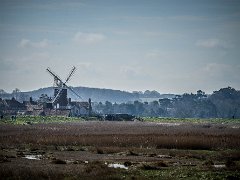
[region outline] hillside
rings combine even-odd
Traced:
[[[133,101],[137,100],[142,101],[149,101],[153,99],[157,99],[166,98],[166,97],[171,98],[176,95],[170,94],[161,94],[156,91],[151,91],[147,90],[144,92],[134,91],[136,92],[130,92],[118,90],[108,89],[97,88],[83,87],[72,87],[72,89],[82,97],[84,101],[87,101],[89,97],[90,98],[91,98],[93,102],[103,102],[108,101],[114,103],[119,103]],[[35,100],[39,98],[42,94],[46,94],[50,97],[54,96],[53,95],[53,88],[51,87],[47,87],[45,88],[39,88],[41,89],[25,92],[21,92],[17,99],[21,100],[26,100],[30,97],[31,97]],[[9,98],[14,97],[17,95],[13,93],[4,93],[0,95],[1,98]],[[68,97],[72,99],[73,100],[80,100],[70,91],[68,91]],[[20,95],[22,98],[19,99]]]

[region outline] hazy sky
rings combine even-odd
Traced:
[[[69,1],[54,0],[49,1],[27,0],[0,0],[0,88],[10,92],[16,87],[23,91],[31,90],[53,85],[53,78],[45,71],[48,66],[64,79],[73,65],[78,69],[68,85],[118,89],[128,91],[139,90],[156,90],[162,93],[174,93],[195,92],[200,89],[208,93],[229,86],[240,90],[240,0],[234,0],[155,0],[83,0]]]

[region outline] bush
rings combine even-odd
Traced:
[[[53,160],[52,163],[55,164],[66,164],[66,161],[59,159],[55,159],[57,160]]]

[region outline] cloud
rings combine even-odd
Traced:
[[[178,16],[170,16],[167,18],[171,20],[184,21],[198,21],[209,20],[205,17],[201,16],[185,15],[180,16],[182,15],[180,15]]]
[[[239,75],[240,70],[240,66],[235,66],[228,64],[212,63],[210,63],[206,65],[203,69],[203,71],[210,75],[214,75],[217,76],[221,75],[231,77],[236,76],[234,75]]]
[[[0,57],[0,72],[5,71],[3,72],[8,71],[10,71],[15,70],[16,66],[15,67],[14,60],[12,59],[8,59],[10,58],[6,59],[2,57]]]
[[[97,33],[89,33],[77,32],[74,37],[73,40],[78,43],[83,44],[94,44],[98,43],[102,41],[106,38],[103,34]]]
[[[3,3],[3,7],[8,10],[29,10],[27,9],[36,10],[40,10],[44,11],[49,10],[72,10],[80,8],[85,6],[85,3],[78,1],[79,0],[73,1],[49,1],[48,3],[36,2],[27,1],[23,0],[25,1],[6,1]]]
[[[3,87],[2,88],[10,92],[13,88],[17,87],[23,91],[34,89],[51,85],[52,81],[49,77],[45,70],[48,66],[52,67],[53,65],[51,64],[57,64],[52,62],[52,58],[47,53],[43,52],[35,52],[31,51],[30,53],[18,54],[20,53],[12,53],[12,55],[8,57],[2,58],[0,56],[0,83]]]
[[[136,78],[141,77],[141,72],[142,74],[143,70],[141,67],[137,66],[131,67],[133,66],[122,66],[121,68],[120,66],[120,71],[121,73],[124,77],[129,79],[130,78]]]
[[[123,30],[117,30],[112,32],[115,34],[118,35],[129,35],[131,33],[129,31]]]
[[[34,42],[28,39],[22,39],[20,43],[19,42],[19,47],[24,48],[29,48],[27,47],[36,48],[45,48],[49,46],[49,40],[45,39],[42,39],[44,40],[38,42]]]
[[[145,56],[147,57],[145,58],[154,59],[158,59],[162,57],[161,53],[157,50],[152,50],[148,52],[147,52]]]
[[[214,73],[217,72],[222,72],[224,70],[229,69],[232,67],[230,65],[222,64],[214,63],[210,63],[206,65],[203,69],[205,71],[209,73],[214,72]]]
[[[197,46],[207,48],[222,48],[227,49],[232,47],[233,46],[229,43],[225,41],[219,39],[213,38],[212,39],[198,40],[196,43]]]
[[[87,76],[88,78],[91,77],[89,78],[94,78],[98,77],[102,75],[102,72],[104,72],[103,68],[102,68],[99,66],[93,63],[87,62],[80,62],[76,64],[77,69],[77,73],[82,77]]]
[[[80,68],[80,71],[86,73],[93,69],[93,64],[92,63],[84,62],[80,62],[82,63],[77,63],[76,65],[79,70]]]
[[[199,80],[197,82],[202,81],[210,85],[210,83],[214,82],[213,84],[221,83],[224,84],[224,83],[226,84],[239,82],[240,72],[240,65],[236,66],[228,64],[216,63],[208,63],[203,67],[199,69],[199,70],[195,72],[195,77],[194,75],[192,76]]]

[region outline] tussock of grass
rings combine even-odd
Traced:
[[[98,148],[96,150],[97,154],[104,154],[104,151],[102,149]]]
[[[56,159],[51,161],[53,162],[51,163],[56,164],[66,164],[66,161],[60,159]]]
[[[160,170],[160,169],[168,167],[168,164],[167,163],[163,161],[158,161],[160,162],[148,163],[142,163],[140,166],[141,169],[146,170]]]

